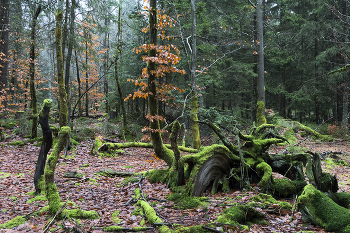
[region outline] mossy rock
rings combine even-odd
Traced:
[[[349,232],[350,218],[350,210],[343,207],[334,202],[333,200],[320,191],[315,188],[312,184],[308,184],[310,185],[305,186],[303,191],[298,200],[298,209],[302,214],[303,220],[314,224],[320,226],[329,232]]]
[[[223,210],[221,215],[220,215],[216,221],[216,222],[224,224],[232,225],[241,224],[251,224],[249,223],[262,224],[267,225],[268,224],[264,219],[265,215],[254,208],[251,207],[247,205],[238,204],[237,206],[233,206]]]
[[[296,180],[294,181],[284,178],[282,179],[275,179],[274,181],[273,188],[273,192],[274,196],[282,198],[287,197],[292,197],[302,191],[303,187],[307,185],[306,181],[300,181]]]
[[[186,195],[187,194],[173,193],[175,194],[171,194],[166,198],[169,200],[173,201],[177,204],[180,209],[192,209],[197,208],[201,206],[205,206],[204,207],[208,204],[204,201],[208,199],[205,197],[194,197]]]

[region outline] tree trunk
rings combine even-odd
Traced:
[[[87,92],[88,89],[88,69],[89,71],[88,66],[88,49],[87,40],[86,43],[86,47],[85,45],[86,53],[86,79],[85,86]],[[86,112],[85,114],[87,118],[89,115],[88,111],[89,107],[88,108],[89,102],[88,94],[86,91],[85,98],[85,107]]]
[[[196,78],[196,73],[195,75],[196,67],[196,22],[195,5],[195,1],[191,0],[191,4],[192,24],[192,47],[191,68],[191,90],[192,88],[191,103],[190,105],[191,109],[191,114],[193,142],[193,147],[194,149],[198,149],[201,145],[200,134],[199,130],[198,117],[197,115],[198,111],[198,99],[197,95]]]
[[[62,43],[62,28],[63,12],[62,12],[59,7],[56,17],[56,27],[55,38],[57,62],[57,78],[58,82],[59,104],[60,108],[59,113],[59,123],[60,127],[67,126],[68,118],[68,113],[67,94],[65,88],[64,72],[63,68],[63,64]],[[59,4],[59,5],[64,3],[61,0],[57,3]]]
[[[3,110],[0,110],[0,118],[5,117],[7,114],[7,104],[6,91],[8,84],[7,84],[8,62],[7,55],[8,57],[9,31],[9,0],[1,0],[0,15],[0,23],[1,35],[0,39],[2,43],[0,43],[0,55],[1,53],[0,60],[0,108]]]
[[[115,62],[115,79],[116,79],[119,96],[119,99],[122,110],[123,118],[123,130],[126,131],[127,129],[127,116],[125,106],[125,102],[124,102],[122,90],[119,79],[118,66],[119,56],[121,53],[121,36],[122,32],[121,27],[121,5],[119,5],[118,20],[118,29],[117,40],[118,42],[116,51]]]
[[[155,120],[150,121],[151,135],[152,142],[156,156],[161,159],[165,161],[169,167],[173,165],[174,159],[174,153],[169,149],[164,146],[161,135],[160,130],[159,120],[153,119]],[[148,89],[149,93],[148,97],[149,109],[149,113],[151,117],[158,116],[158,101],[156,97],[157,92],[156,89],[156,74],[155,76],[156,69],[156,63],[151,60],[149,60],[147,68],[149,76],[148,81]],[[149,15],[150,29],[150,46],[157,46],[157,0],[150,0],[150,11]],[[156,57],[156,48],[152,48],[149,52],[148,57]]]
[[[31,35],[30,57],[30,87],[31,103],[30,105],[32,109],[32,121],[31,138],[36,138],[37,136],[37,126],[38,122],[37,113],[37,100],[35,86],[35,40],[36,22],[39,15],[41,11],[41,5],[39,5],[36,9],[33,16],[32,26]]]
[[[76,49],[74,52],[75,52],[75,58],[77,74],[78,90],[78,98],[79,96],[78,103],[78,116],[81,117],[82,117],[82,113],[81,98],[80,99],[81,93],[81,83],[79,71],[79,67],[77,55]],[[74,115],[74,112],[73,113]]]
[[[39,180],[44,173],[45,164],[46,164],[47,155],[52,145],[52,133],[48,122],[49,114],[52,102],[52,100],[50,100],[46,99],[45,101],[44,99],[43,107],[39,114],[39,122],[42,128],[43,135],[43,139],[40,151],[39,153],[34,176],[34,182],[36,193],[36,194],[40,194],[41,192],[41,188],[38,183]]]
[[[263,101],[265,106],[265,96],[264,75],[264,55],[263,34],[263,9],[262,0],[258,0],[257,9],[257,22],[258,42],[258,58],[259,56],[258,63],[258,101]]]

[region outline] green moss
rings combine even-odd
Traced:
[[[332,200],[336,202],[339,205],[345,208],[350,209],[350,193],[347,193],[344,192],[340,193],[334,193],[332,196]]]
[[[266,120],[264,113],[265,111],[264,102],[259,100],[257,103],[257,126],[259,126],[267,123]]]
[[[25,217],[23,216],[18,216],[10,220],[6,223],[2,224],[0,224],[0,229],[10,229],[14,227],[18,226],[25,223]]]
[[[139,216],[143,216],[144,213],[142,208],[140,206],[136,208],[132,211],[132,215]]]
[[[45,118],[44,109],[45,107],[50,109],[52,105],[52,100],[48,99],[45,99],[43,103],[42,109],[40,110],[39,115],[41,118]]]
[[[265,192],[267,191],[270,185],[273,180],[272,173],[272,168],[265,162],[260,162],[256,167],[258,173],[263,173],[263,177],[261,179],[259,183],[261,189]]]
[[[125,228],[118,226],[107,226],[109,227],[104,227],[103,230],[109,232],[118,232],[125,231]],[[138,232],[150,230],[149,229],[148,227],[133,227],[128,229],[129,232]]]
[[[39,195],[41,196],[37,196],[28,200],[29,201],[25,202],[29,204],[36,201],[47,201],[47,198],[43,195]]]
[[[240,205],[230,207],[226,209],[224,209],[222,213],[215,222],[231,225],[244,224],[248,223],[264,224],[268,224],[264,219],[264,214],[253,208],[249,206],[238,204]]]
[[[342,232],[349,225],[350,221],[350,210],[347,209],[338,205],[332,200],[323,193],[316,189],[313,185],[309,184],[304,189],[302,193],[298,199],[298,210],[302,213],[304,221],[312,223],[322,227],[327,231]]]
[[[204,201],[208,199],[205,197],[195,197],[189,196],[185,194],[175,193],[168,195],[167,199],[173,201],[177,204],[180,209],[193,209],[195,208],[208,206],[206,205],[208,204]]]
[[[322,140],[323,141],[332,141],[335,139],[328,135],[323,135],[316,131],[298,122],[294,121],[293,122],[294,125],[293,130],[296,131],[304,131],[306,135],[313,135],[313,138]]]
[[[288,179],[284,178],[282,179],[276,179],[274,180],[273,189],[273,193],[275,196],[282,197],[291,197],[301,191],[302,191],[303,187],[307,184],[305,181],[292,181]]]
[[[202,226],[201,225],[197,225],[197,226],[181,227],[177,229],[179,232],[188,233],[206,233],[213,232],[202,228]]]
[[[13,129],[17,124],[14,122],[8,122],[10,123],[3,124],[2,127],[4,127],[6,129]]]
[[[11,173],[1,172],[0,173],[0,178],[3,178],[11,176]]]
[[[147,219],[150,224],[158,223],[162,223],[162,221],[157,215],[153,208],[146,202],[142,200],[139,200],[137,203],[137,205],[142,207],[144,212]],[[162,233],[169,232],[174,232],[165,225],[162,225],[162,226],[158,228],[158,232]]]
[[[17,146],[22,146],[28,143],[28,141],[18,141],[16,140],[10,143],[7,144]]]
[[[293,129],[287,129],[284,133],[284,137],[287,139],[290,144],[292,144],[298,141],[298,140],[295,136]]]
[[[61,217],[63,217],[67,216],[68,218],[89,219],[96,219],[100,218],[97,212],[93,211],[87,211],[79,209],[73,209],[69,210],[65,209],[61,214]]]

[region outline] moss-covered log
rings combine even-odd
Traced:
[[[331,232],[350,232],[350,210],[340,206],[337,204],[330,198],[320,191],[315,188],[311,183],[304,188],[303,193],[298,197],[298,211],[302,212],[303,221],[310,222],[316,225],[323,227],[326,231]]]
[[[98,143],[96,140],[100,140],[98,139],[95,139],[95,145],[96,145],[96,141],[97,143],[98,147],[96,149],[97,151],[104,152],[111,150],[113,150],[125,148],[136,147],[149,148],[153,148],[153,144],[151,143],[134,142],[116,143],[104,143],[104,144],[100,141]],[[178,146],[178,149],[181,151],[191,153],[196,153],[199,151],[196,149],[190,148],[182,146]],[[162,145],[169,149],[172,149],[172,146],[169,144],[164,144]]]
[[[150,224],[160,223],[164,223],[163,222],[157,215],[157,214],[153,208],[144,200],[140,199],[141,197],[140,193],[140,189],[135,189],[135,191],[134,191],[136,199],[139,199],[136,205],[141,207],[145,216]],[[158,228],[158,232],[163,233],[168,232],[173,232],[173,231],[169,229],[166,225],[162,225]]]

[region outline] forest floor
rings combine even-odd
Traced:
[[[253,191],[232,190],[231,192],[221,193],[212,195],[209,191],[204,194],[209,200],[207,208],[202,208],[182,210],[173,202],[164,200],[171,191],[162,183],[150,183],[147,178],[138,183],[127,183],[124,177],[107,177],[99,175],[98,170],[110,168],[118,171],[139,172],[154,169],[166,168],[165,163],[152,156],[152,149],[134,148],[126,149],[115,157],[105,157],[93,156],[89,153],[95,141],[87,139],[70,152],[66,158],[60,157],[56,171],[55,180],[62,201],[70,200],[76,203],[81,209],[90,210],[95,210],[101,218],[94,220],[81,220],[80,224],[89,232],[103,232],[102,227],[116,225],[112,220],[112,213],[116,210],[120,211],[118,217],[121,221],[119,225],[123,227],[134,227],[139,226],[142,217],[133,215],[133,211],[136,207],[129,201],[136,187],[141,187],[144,193],[162,221],[174,224],[182,224],[186,226],[207,224],[218,218],[217,214],[229,206],[227,200],[233,200],[239,203],[244,203],[257,193]],[[27,202],[31,197],[26,193],[34,191],[33,178],[37,158],[40,148],[29,143],[22,146],[14,146],[7,144],[12,141],[24,139],[18,136],[14,136],[4,142],[0,142],[0,224],[4,223],[13,218],[20,215],[29,215],[47,205],[46,201]],[[320,228],[303,221],[299,212],[294,212],[294,220],[290,221],[292,211],[278,210],[273,213],[263,209],[258,209],[265,214],[265,219],[270,225],[263,225],[251,224],[249,232],[302,232],[307,231],[326,232]],[[314,152],[323,152],[327,151],[340,152],[339,157],[350,164],[350,151],[347,140],[337,140],[331,143],[307,141],[301,145]],[[50,215],[46,212],[36,217],[32,215],[26,223],[12,229],[0,229],[0,232],[42,232],[45,224],[49,221]],[[337,174],[340,190],[337,192],[349,192],[350,186],[350,168],[342,165],[330,166],[323,162],[323,168],[326,172]],[[63,178],[66,171],[77,171],[86,175],[81,179]],[[62,221],[54,223],[50,228],[56,228],[56,232],[65,232],[60,225]],[[70,229],[75,223],[66,219],[63,224]],[[285,148],[275,147],[270,151],[280,152]],[[236,232],[226,227],[223,232]],[[295,204],[295,199],[287,199],[291,204]],[[146,232],[158,232],[155,228]],[[67,205],[67,209],[76,207]],[[252,183],[253,189],[257,186]]]

